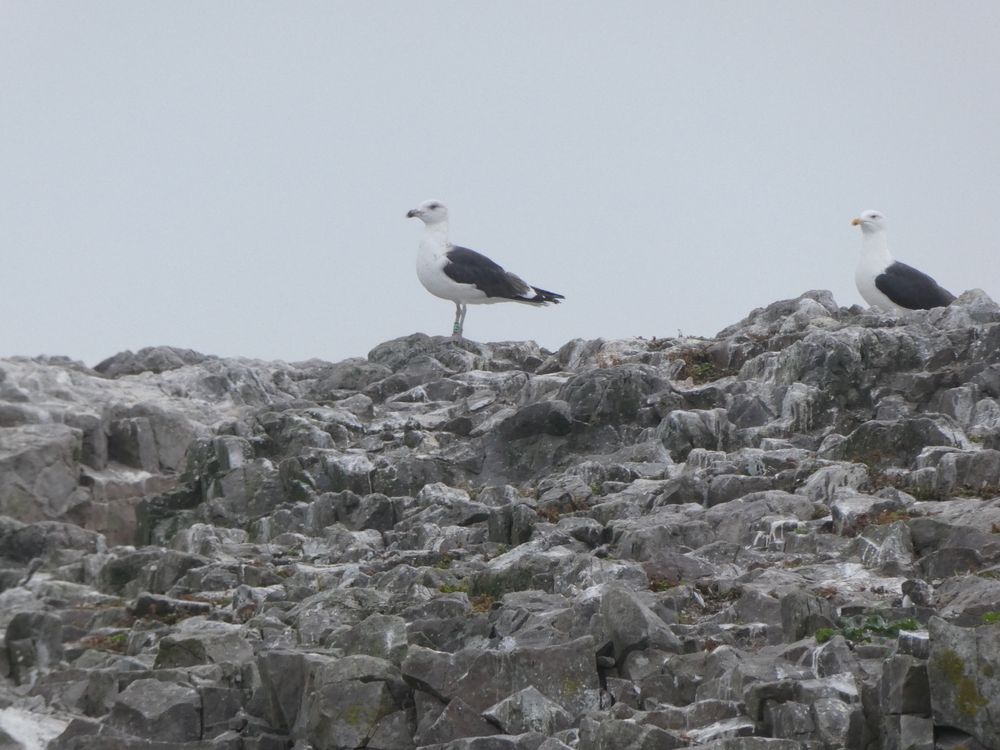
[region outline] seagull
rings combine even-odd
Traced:
[[[924,273],[906,264],[894,260],[888,251],[885,216],[876,210],[867,210],[852,221],[852,225],[862,227],[862,255],[855,275],[856,285],[862,297],[872,306],[886,311],[894,312],[948,306],[956,297],[943,288],[933,279]]]
[[[488,304],[510,301],[542,306],[565,299],[563,295],[529,285],[516,275],[506,271],[491,259],[474,250],[450,244],[448,237],[448,209],[440,200],[430,200],[407,212],[406,218],[418,218],[425,224],[425,231],[420,243],[416,263],[417,277],[430,294],[455,302],[456,312],[453,328],[453,338],[462,339],[467,304]]]

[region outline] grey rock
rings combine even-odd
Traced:
[[[904,654],[897,654],[883,662],[880,686],[882,713],[887,714],[914,714],[922,716],[929,716],[931,712],[930,696],[926,662]]]
[[[506,439],[513,440],[544,434],[559,436],[568,435],[572,428],[573,418],[570,405],[563,400],[550,400],[527,404],[501,423],[497,428]]]
[[[116,378],[129,375],[137,375],[145,372],[160,373],[190,365],[195,365],[211,358],[193,350],[164,346],[142,348],[136,353],[126,350],[104,360],[94,366],[94,370],[109,378]]]
[[[201,664],[239,665],[250,662],[254,657],[253,647],[241,633],[238,627],[208,621],[186,620],[179,631],[160,640],[154,665],[155,668],[167,668],[188,667]]]
[[[929,622],[930,642],[930,654],[927,664],[931,707],[935,722],[966,731],[987,747],[1000,745],[1000,726],[993,715],[994,707],[1000,703],[1000,625],[985,625],[974,628],[965,628],[952,625],[937,617],[932,617]]]
[[[299,716],[302,699],[310,671],[309,657],[305,653],[284,649],[265,650],[258,655],[257,664],[260,676],[263,709],[270,725],[280,730],[287,731],[296,725]]]
[[[942,416],[937,418],[925,417],[883,421],[873,420],[861,425],[851,433],[837,451],[839,457],[851,461],[870,464],[882,468],[893,466],[908,468],[912,466],[918,454],[927,446],[946,446],[959,448],[967,446],[967,441],[960,428],[950,420]]]
[[[11,519],[12,523],[0,532],[0,543],[4,552],[4,556],[19,562],[28,562],[35,558],[44,558],[72,550],[82,553],[98,553],[106,550],[106,540],[102,534],[84,529],[72,524],[58,521],[44,521],[28,524],[22,524]]]
[[[595,426],[611,423],[629,422],[637,419],[649,395],[663,388],[665,382],[654,368],[642,365],[627,364],[584,372],[572,378],[559,389],[557,398],[568,403],[573,420]]]
[[[826,600],[808,594],[804,592],[791,592],[781,600],[782,627],[786,642],[793,642],[812,634],[821,628],[832,628],[836,626],[836,614],[833,607]]]
[[[557,703],[550,700],[533,686],[529,686],[488,708],[482,713],[485,717],[496,724],[504,734],[522,734],[528,732],[535,732],[548,736],[572,726],[574,717]]]
[[[882,725],[883,747],[887,750],[937,750],[940,745],[935,744],[935,730],[934,723],[931,718],[919,715],[894,715],[884,716]]]
[[[406,655],[408,644],[406,622],[402,617],[380,614],[373,614],[350,628],[344,636],[338,639],[339,645],[349,654],[363,654],[387,660],[398,665]]]
[[[675,461],[683,460],[694,448],[704,448],[712,450],[727,450],[735,446],[735,428],[729,420],[725,409],[711,409],[713,410],[671,411],[657,428],[657,434]]]
[[[958,491],[983,493],[983,496],[995,496],[1000,490],[1000,451],[987,449],[973,452],[951,452],[942,456],[936,467],[937,489],[945,495]]]
[[[179,684],[152,679],[140,679],[132,682],[120,693],[107,719],[108,723],[126,734],[144,738],[175,742],[189,742],[201,738],[201,701],[197,690]]]
[[[328,750],[359,747],[374,733],[383,719],[399,711],[406,691],[397,669],[387,661],[367,656],[356,655],[339,659],[315,661],[304,693],[299,723],[304,724],[305,735],[314,746]]]
[[[16,682],[22,684],[28,682],[35,671],[46,671],[56,666],[63,656],[63,626],[61,620],[53,614],[45,612],[18,612],[12,617],[7,625],[4,638],[10,674]]]
[[[586,710],[598,707],[598,677],[594,662],[594,643],[592,638],[586,637],[547,647],[522,647],[503,652],[490,650],[468,650],[450,654],[412,647],[402,665],[402,674],[414,688],[427,691],[445,701],[460,697],[478,711],[486,710],[514,692],[532,686],[575,716]]]
[[[866,525],[878,522],[880,516],[904,510],[904,505],[896,498],[884,498],[853,494],[844,494],[838,493],[830,504],[830,509],[835,531],[843,535],[855,535]]]
[[[686,741],[674,734],[655,726],[643,725],[627,720],[606,719],[600,722],[590,719],[582,722],[579,746],[580,750],[614,750],[620,748],[633,748],[637,750],[668,750],[687,746]]]
[[[45,520],[62,515],[71,506],[78,491],[78,472],[76,458],[82,451],[82,435],[80,431],[61,424],[31,424],[0,429],[0,513],[28,522]]]
[[[670,629],[671,628],[632,592],[622,587],[614,586],[608,588],[602,593],[600,613],[612,645],[616,661],[620,661],[632,650],[651,648],[666,651],[680,652],[682,648],[680,640]]]
[[[450,700],[447,705],[433,723],[423,731],[418,732],[414,739],[421,745],[434,745],[448,743],[454,740],[470,737],[488,736],[497,733],[496,728],[480,716],[478,712],[459,697],[455,697]]]

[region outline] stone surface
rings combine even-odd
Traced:
[[[927,664],[932,712],[935,722],[966,731],[987,747],[1000,745],[1000,718],[996,714],[1000,701],[1000,623],[969,628],[952,625],[934,616],[930,621],[930,652]]]
[[[998,747],[1000,550],[1000,309],[979,291],[968,292],[948,308],[891,316],[837,306],[829,292],[815,291],[761,308],[712,338],[578,339],[551,353],[530,342],[484,343],[415,334],[379,344],[363,359],[288,363],[219,358],[163,346],[119,354],[92,369],[62,358],[0,359],[0,627],[0,716],[15,710],[41,722],[60,716],[53,750],[340,750],[545,750],[691,747],[716,750],[945,749]]]

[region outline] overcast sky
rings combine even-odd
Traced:
[[[0,355],[65,354],[92,364],[117,351],[167,343],[215,354],[290,360],[363,356],[378,342],[415,332],[450,334],[454,305],[429,295],[416,280],[414,262],[422,224],[403,215],[425,198],[449,204],[453,241],[481,251],[534,284],[566,295],[560,307],[470,306],[464,333],[481,341],[533,339],[552,350],[575,337],[710,335],[761,305],[815,288],[829,288],[842,306],[862,302],[852,280],[862,241],[850,219],[869,207],[886,213],[895,256],[928,272],[956,294],[976,286],[1000,299],[1000,2],[583,2],[469,2],[52,2],[0,0]]]

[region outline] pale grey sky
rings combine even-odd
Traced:
[[[1000,298],[1000,136],[1000,2],[584,2],[437,2],[52,2],[1,0],[0,13],[0,354],[66,354],[91,364],[119,350],[166,343],[216,354],[292,359],[362,356],[378,342],[417,331],[449,334],[454,306],[423,291],[413,266],[422,224],[403,215],[425,198],[443,199],[451,209],[452,241],[480,250],[530,282],[568,297],[560,307],[470,306],[464,332],[476,341],[533,339],[552,349],[573,338],[712,334],[760,305],[813,288],[829,288],[841,304],[861,303],[852,281],[861,239],[849,220],[868,207],[887,214],[894,255],[930,273],[955,293],[977,286]]]

